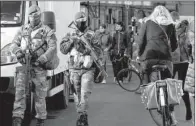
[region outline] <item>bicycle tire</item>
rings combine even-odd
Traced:
[[[165,106],[161,106],[160,108],[160,112],[158,109],[153,109],[149,110],[151,116],[154,122],[159,126],[170,126],[170,123],[169,112],[170,114],[169,109],[167,105]],[[164,91],[164,98],[166,102],[166,96]],[[159,114],[161,119],[157,119],[157,118]],[[165,103],[167,104],[167,102]]]
[[[128,68],[126,68],[121,70],[120,70],[117,75],[117,82],[121,88],[125,90],[130,92],[134,92],[138,90],[140,87],[141,84],[142,86],[142,80],[140,74],[136,71],[132,69]],[[126,78],[124,76],[126,73],[128,78],[128,82],[129,83],[125,84],[125,79],[121,80],[123,81],[119,80],[122,78]],[[132,82],[137,81],[135,84]],[[132,80],[135,79],[134,81]]]

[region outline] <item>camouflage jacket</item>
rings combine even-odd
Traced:
[[[76,33],[68,34],[62,39],[62,40],[60,44],[60,50],[63,54],[67,54],[69,55],[68,66],[69,64],[69,69],[90,69],[94,67],[94,62],[89,49],[85,47],[85,46],[81,39],[77,33],[77,31],[74,32]],[[101,47],[98,42],[98,41],[95,40],[95,35],[93,31],[86,29],[84,33],[84,36],[95,50],[97,55],[98,55],[102,52]]]
[[[57,46],[56,42],[57,40],[53,30],[51,29],[47,26],[40,23],[39,25],[34,28],[31,28],[29,24],[24,25],[18,32],[15,37],[12,43],[13,43],[11,47],[13,53],[15,54],[19,51],[21,51],[25,53],[25,48],[26,50],[27,44],[25,39],[25,35],[28,35],[30,39],[29,43],[28,41],[29,47],[32,52],[39,48],[35,53],[33,53],[32,58],[33,56],[33,61],[31,62],[34,62],[38,60],[40,61],[44,61],[44,63],[45,63],[52,60],[54,52],[55,54],[57,50]],[[42,47],[40,48],[38,47]]]

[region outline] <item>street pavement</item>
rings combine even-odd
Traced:
[[[113,74],[111,65],[107,65],[107,69],[109,76],[107,79],[107,83],[105,84],[94,84],[94,88],[91,96],[89,100],[89,110],[88,114],[89,118],[89,126],[156,126],[156,125],[153,121],[148,111],[148,110],[145,109],[143,104],[141,103],[141,99],[139,94],[131,93],[133,92],[128,92],[119,87],[118,85],[113,82]],[[75,109],[74,103],[72,102],[71,102],[68,107],[67,109],[59,110],[49,110],[48,113],[48,120],[46,120],[45,125],[46,126],[76,126],[76,121],[77,115]],[[185,121],[185,107],[183,102],[181,99],[181,103],[180,105],[175,107],[176,117],[178,121],[179,121],[178,126],[193,126],[192,121]],[[34,119],[31,124],[31,126],[35,126],[36,121]],[[193,99],[192,102],[193,104]]]

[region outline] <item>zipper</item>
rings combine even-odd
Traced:
[[[120,47],[120,32],[118,32],[118,54],[120,53],[120,49],[119,51]]]

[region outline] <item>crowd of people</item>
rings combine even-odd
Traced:
[[[60,48],[61,53],[69,56],[68,64],[69,67],[70,81],[73,85],[75,90],[74,99],[78,116],[76,123],[77,126],[88,126],[88,100],[92,91],[94,79],[97,73],[96,72],[97,65],[94,61],[94,58],[91,54],[91,50],[84,45],[80,37],[80,32],[83,33],[86,39],[91,39],[91,47],[96,47],[95,51],[98,56],[103,52],[101,59],[101,61],[106,71],[106,61],[109,60],[112,62],[114,81],[115,83],[118,72],[124,68],[128,68],[128,57],[132,57],[141,62],[142,67],[145,72],[144,77],[144,83],[149,83],[150,68],[154,65],[159,64],[167,65],[168,69],[163,76],[163,78],[174,78],[177,71],[178,73],[178,79],[183,80],[183,89],[184,93],[183,98],[186,108],[186,120],[192,120],[192,113],[189,94],[194,97],[194,67],[193,63],[194,39],[194,22],[189,23],[187,20],[180,21],[178,12],[169,12],[164,6],[156,6],[153,11],[147,18],[143,10],[138,11],[135,19],[138,30],[134,30],[135,24],[132,24],[130,31],[126,31],[122,22],[117,22],[115,26],[115,31],[111,32],[107,31],[107,25],[103,24],[100,27],[93,35],[89,28],[87,25],[87,16],[82,12],[78,12],[75,16],[75,22],[78,29],[74,34],[65,36],[61,41]],[[41,29],[47,36],[43,41],[47,41],[48,46],[37,54],[37,58],[33,61],[35,76],[32,80],[36,86],[36,95],[35,104],[36,110],[37,126],[43,126],[47,115],[45,99],[48,85],[45,80],[46,78],[46,69],[42,66],[53,57],[49,56],[56,51],[56,40],[55,33],[51,29],[40,22],[40,9],[36,6],[29,7],[29,16],[30,24],[23,26],[13,41],[13,52],[21,63],[24,64],[23,59],[23,51],[20,47],[21,43],[21,35]],[[24,98],[25,91],[25,87],[23,82],[24,78],[24,73],[20,71],[16,84],[16,95],[13,112],[13,126],[21,126],[22,119],[24,118],[25,104],[25,96]],[[33,38],[36,41],[40,41],[41,32],[40,35]],[[99,81],[102,83],[106,83],[106,78],[105,76]],[[175,126],[176,122],[174,113],[172,112],[173,122]],[[173,107],[171,107],[171,111],[175,111]],[[123,77],[118,80],[123,81]]]

